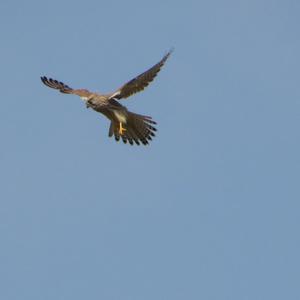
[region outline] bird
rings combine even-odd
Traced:
[[[110,137],[114,136],[116,141],[122,140],[126,145],[127,141],[131,145],[148,145],[154,136],[157,130],[155,126],[157,124],[150,116],[138,114],[130,111],[124,106],[118,102],[118,100],[125,99],[134,94],[144,90],[154,79],[171,54],[173,50],[172,48],[164,55],[160,61],[144,72],[129,81],[112,93],[102,94],[90,91],[86,89],[74,89],[60,81],[44,76],[40,78],[45,85],[49,87],[57,90],[64,94],[71,94],[79,96],[86,104],[86,108],[91,108],[107,117],[110,121],[108,136]]]

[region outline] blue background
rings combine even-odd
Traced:
[[[300,125],[300,2],[296,0],[139,1],[135,0],[119,1],[14,1],[2,0],[0,4],[0,76],[1,82],[0,143],[0,300],[36,299],[129,299],[226,299],[230,300],[259,299],[300,299],[299,221]],[[108,138],[108,120],[84,106],[78,97],[61,94],[44,86],[38,77],[45,75],[62,81],[75,88],[87,88],[93,91],[110,92],[156,63],[174,45],[175,51],[153,83],[143,92],[121,102],[132,111],[153,116],[158,123],[158,135],[149,147],[131,147]]]

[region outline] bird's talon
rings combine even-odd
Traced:
[[[123,128],[122,124],[120,121],[119,134],[122,135],[123,135],[123,132],[127,131],[125,130],[127,129]]]

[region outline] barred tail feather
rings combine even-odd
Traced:
[[[112,119],[109,130],[109,137],[114,136],[116,141],[119,141],[121,138],[124,143],[129,142],[130,145],[137,144],[135,145],[140,145],[141,143],[145,145],[149,144],[149,143],[155,135],[156,128],[153,126],[157,124],[151,117],[128,112],[127,121],[123,126],[126,129],[122,135],[120,135],[119,130],[119,124]]]

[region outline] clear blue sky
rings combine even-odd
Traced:
[[[0,156],[0,300],[77,300],[82,299],[131,300],[200,299],[219,300],[300,299],[300,261],[299,257],[300,195],[300,4],[299,0],[197,1],[104,1],[14,1],[2,0],[0,6],[1,65]],[[46,75],[61,80],[73,87],[105,92],[111,91],[157,62],[173,46],[175,51],[155,81],[142,93],[121,102],[134,112],[151,115],[158,123],[158,136],[149,147],[131,147],[108,138],[108,121],[101,115],[87,109],[79,98],[61,94],[42,85],[39,76]]]

